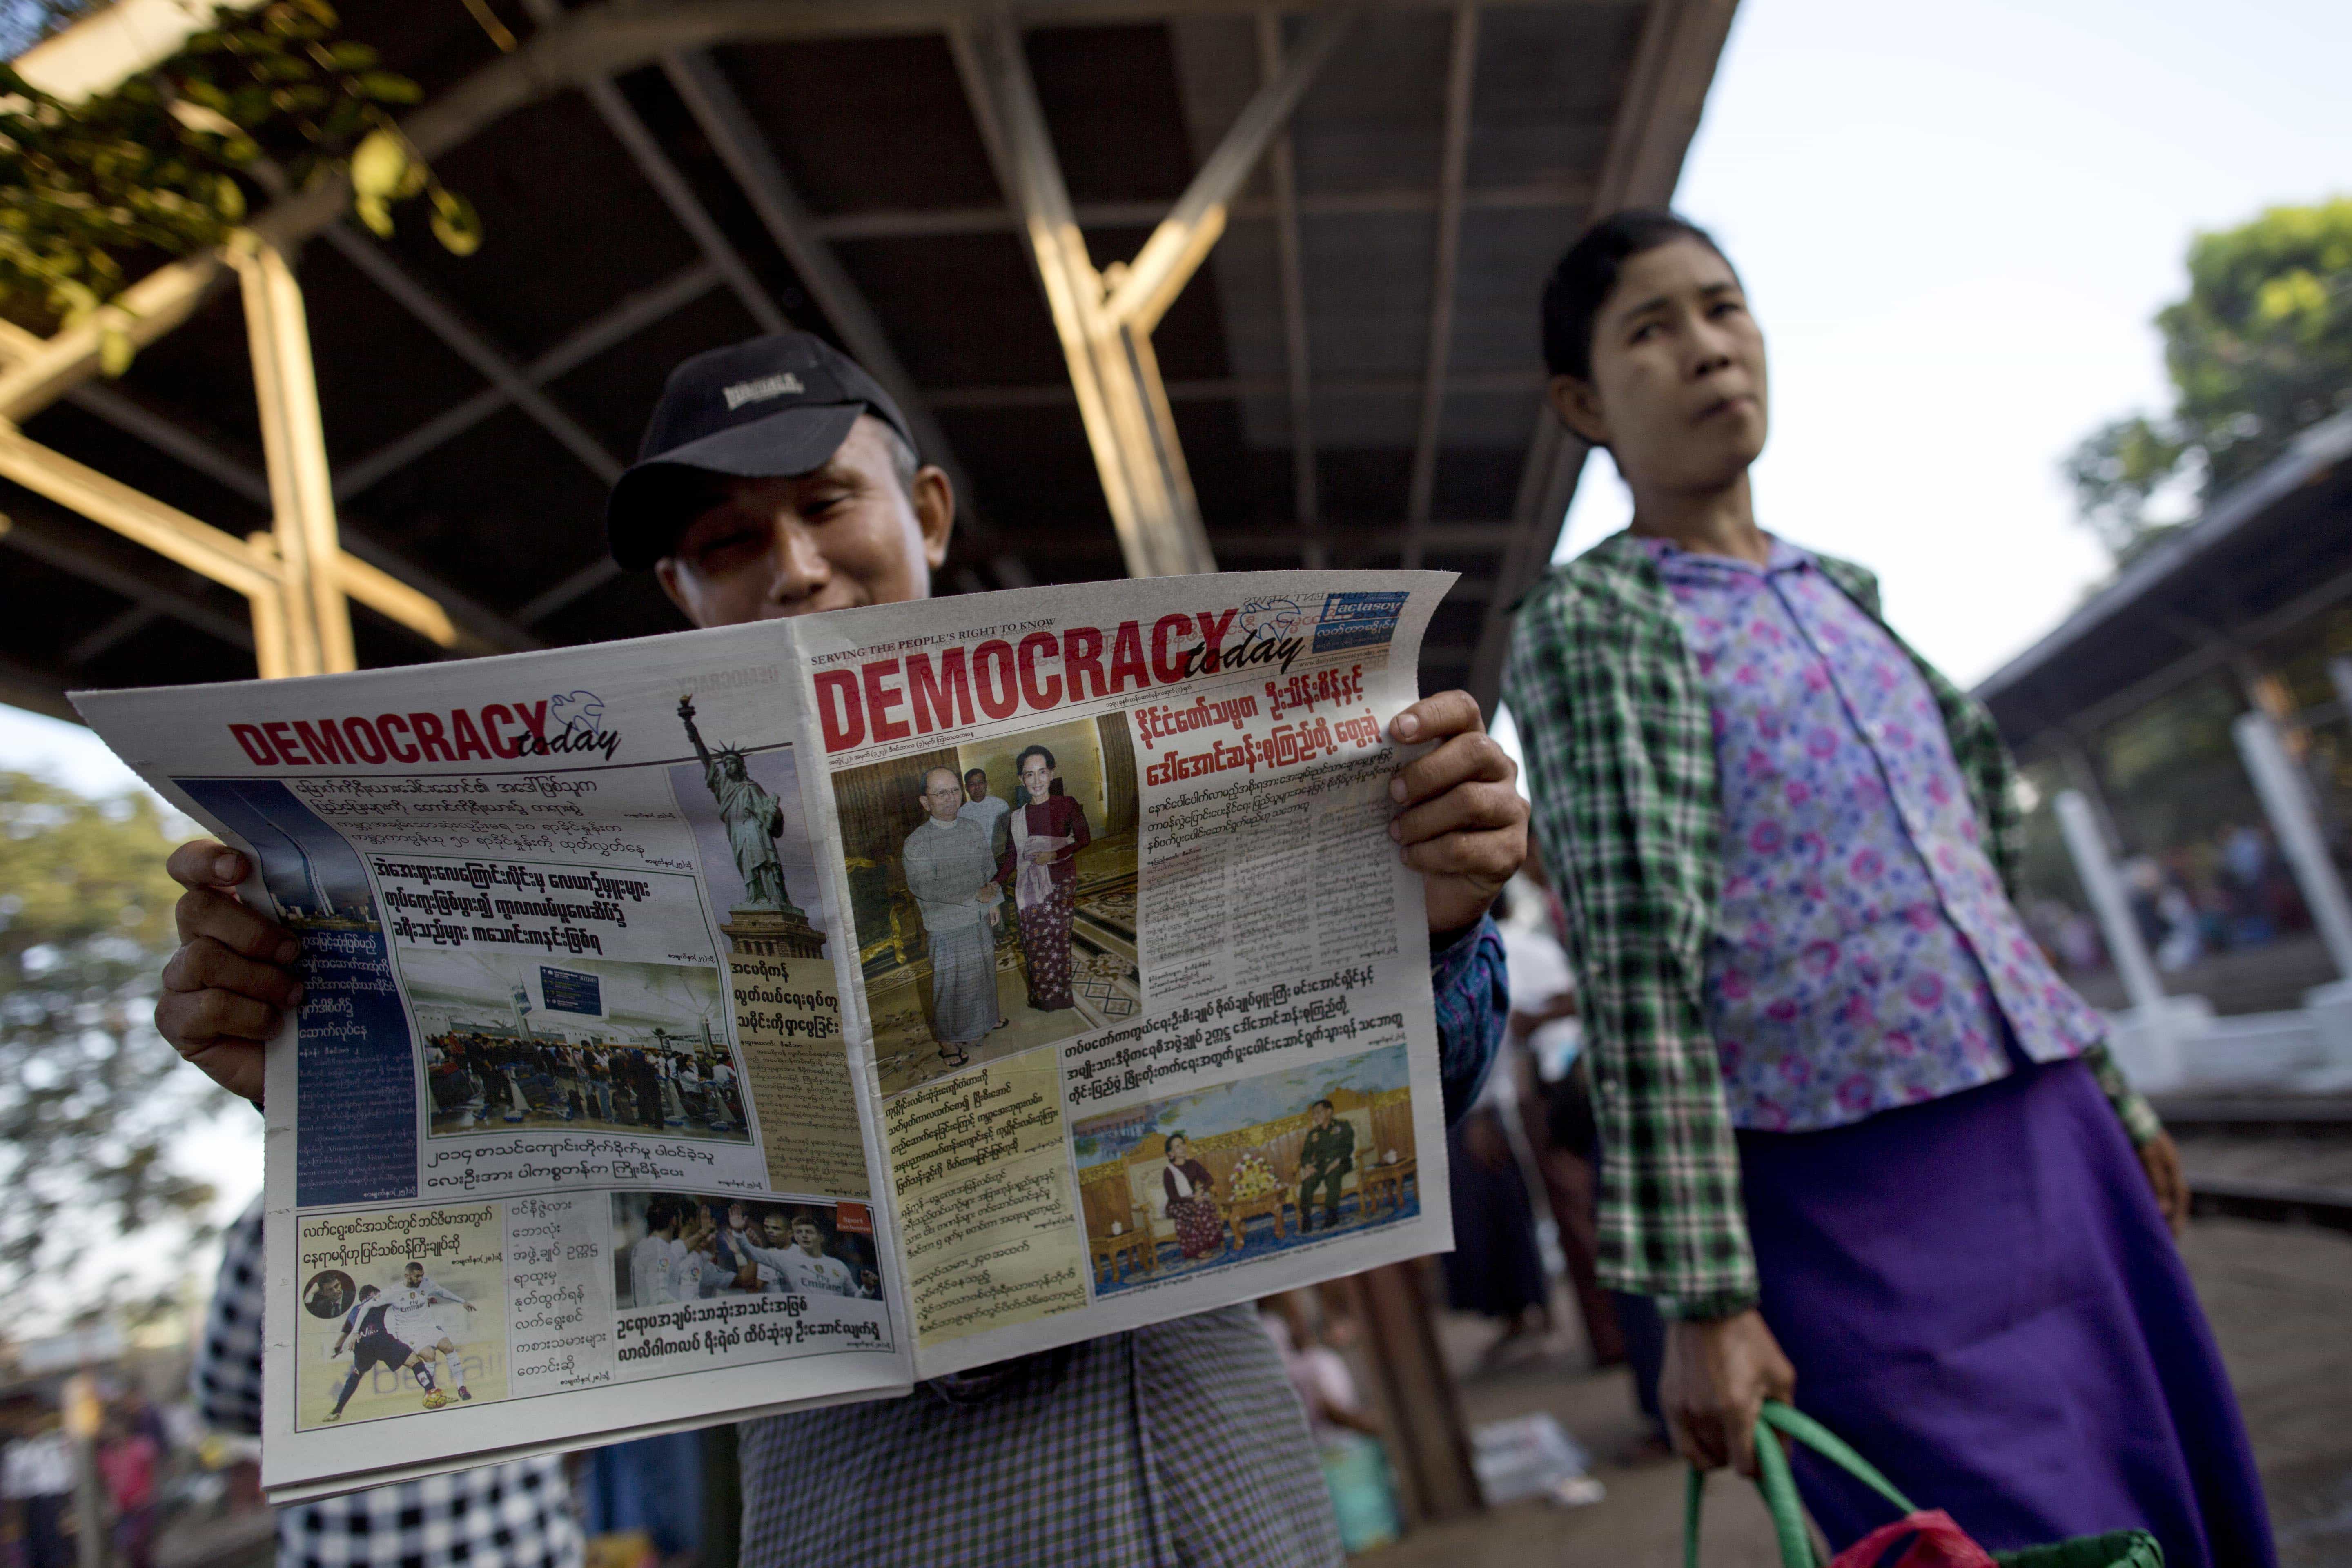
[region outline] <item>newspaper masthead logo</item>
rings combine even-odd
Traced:
[[[396,763],[489,761],[595,752],[611,762],[622,743],[620,731],[604,725],[604,703],[593,691],[575,690],[536,699],[457,708],[253,723],[231,721],[226,728],[248,758],[260,766],[351,766]]]
[[[1181,684],[1198,677],[1259,669],[1285,673],[1307,645],[1305,637],[1286,634],[1267,621],[1236,626],[1243,610],[1228,609],[1162,615],[1146,631],[1141,620],[1127,620],[1111,628],[1075,626],[1012,637],[971,633],[964,643],[878,658],[857,655],[858,668],[821,669],[813,677],[826,753],[975,724],[975,710],[991,721],[1098,698]]]

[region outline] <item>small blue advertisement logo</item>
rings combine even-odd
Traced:
[[[1315,630],[1312,650],[1317,653],[1388,644],[1393,637],[1409,595],[1402,592],[1355,592],[1328,594]]]

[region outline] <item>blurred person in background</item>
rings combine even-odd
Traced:
[[[157,1471],[164,1455],[155,1436],[144,1428],[140,1411],[126,1401],[107,1414],[95,1460],[106,1489],[113,1518],[111,1542],[119,1568],[152,1568],[156,1521]]]
[[[1381,1424],[1365,1406],[1345,1354],[1360,1334],[1353,1316],[1336,1308],[1327,1294],[1304,1289],[1286,1292],[1261,1303],[1260,1323],[1272,1340],[1304,1410],[1319,1454],[1344,1549],[1352,1555],[1391,1543],[1402,1532],[1394,1479],[1383,1447]]]
[[[2259,1568],[2274,1561],[2265,1509],[2232,1392],[2168,1228],[2187,1219],[2179,1152],[2107,1057],[2101,1017],[2052,973],[2010,902],[2021,846],[2011,763],[1989,716],[1887,629],[1867,571],[1800,548],[1759,526],[1748,478],[1768,428],[1765,344],[1737,272],[1709,236],[1669,212],[1611,216],[1571,247],[1545,288],[1542,329],[1556,411],[1580,439],[1608,448],[1635,502],[1633,526],[1552,572],[1521,605],[1505,688],[1525,742],[1543,856],[1561,887],[1589,1031],[1605,1175],[1601,1222],[1604,1279],[1655,1298],[1670,1321],[1660,1392],[1677,1447],[1696,1464],[1755,1469],[1753,1430],[1763,1400],[1793,1397],[1911,1493],[1996,1551],[2132,1527],[2156,1534],[2172,1568]],[[1882,1500],[1809,1459],[1798,1473],[1812,1514],[1841,1546],[1885,1521]]]
[[[1556,905],[1537,859],[1530,858],[1523,877],[1539,897],[1515,886],[1500,924],[1513,980],[1513,1008],[1506,1038],[1506,1056],[1519,1071],[1518,1107],[1521,1129],[1531,1151],[1595,1367],[1619,1365],[1626,1358],[1612,1303],[1597,1280],[1597,1134],[1592,1123],[1587,1076],[1580,1070],[1582,1039],[1573,973],[1555,923]]]
[[[63,1531],[75,1485],[72,1448],[55,1412],[44,1412],[13,1438],[0,1462],[0,1500],[5,1500],[25,1568],[66,1568],[72,1558]]]

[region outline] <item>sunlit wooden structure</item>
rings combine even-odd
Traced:
[[[1729,24],[1732,0],[1558,0],[1269,6],[1228,0],[492,0],[493,30],[457,0],[351,0],[345,26],[427,89],[406,131],[483,215],[488,242],[469,259],[441,254],[412,209],[388,243],[347,222],[345,192],[330,186],[277,199],[232,250],[162,265],[129,292],[118,321],[142,351],[120,382],[100,375],[95,325],[46,338],[0,331],[0,504],[8,614],[0,617],[0,696],[56,712],[68,688],[338,668],[656,631],[677,623],[648,583],[612,572],[594,520],[667,366],[694,349],[790,322],[830,334],[890,384],[965,495],[966,526],[944,586],[957,589],[1230,566],[1412,563],[1465,572],[1433,633],[1425,678],[1493,690],[1507,603],[1548,558],[1584,455],[1542,412],[1533,310],[1543,268],[1593,212],[1669,195]],[[36,54],[71,51],[78,90],[153,58],[152,26],[106,12]]]

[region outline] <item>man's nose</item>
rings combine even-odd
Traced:
[[[769,596],[777,603],[792,603],[814,595],[830,580],[830,564],[814,532],[799,517],[786,512],[774,521],[772,551],[772,574]]]

